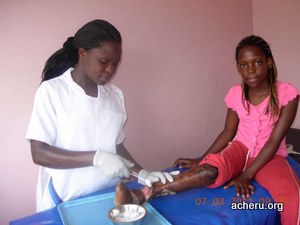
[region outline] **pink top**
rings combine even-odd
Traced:
[[[250,111],[249,115],[247,110],[244,106],[241,100],[242,98],[242,90],[241,85],[234,85],[229,91],[225,98],[225,102],[228,108],[232,109],[238,114],[239,120],[238,128],[237,133],[235,139],[241,142],[249,149],[250,153],[250,157],[256,157],[263,147],[269,138],[273,129],[275,125],[278,120],[279,116],[277,116],[273,119],[270,119],[270,113],[265,114],[265,110],[268,104],[269,96],[264,99],[259,105],[255,106],[250,103]],[[279,111],[281,111],[282,107],[299,95],[298,91],[295,87],[288,83],[277,81],[277,87],[279,106]],[[287,156],[286,147],[286,142],[285,137],[281,143],[276,154],[284,156]]]

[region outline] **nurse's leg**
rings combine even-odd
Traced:
[[[136,190],[129,190],[124,183],[121,182],[117,184],[115,198],[115,204],[117,205],[121,204],[136,203],[141,204],[151,198],[161,194],[165,192],[178,192],[197,187],[203,187],[208,185],[214,183],[214,182],[218,175],[218,169],[215,167],[208,164],[203,164],[203,165],[189,169],[178,175],[174,177],[174,182],[168,182],[165,184],[158,182],[152,184],[152,187],[145,186],[140,189]]]

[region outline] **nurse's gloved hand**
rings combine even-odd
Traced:
[[[138,183],[152,187],[152,183],[159,181],[159,180],[164,184],[167,182],[165,181],[173,182],[174,180],[172,176],[174,175],[178,175],[180,172],[181,171],[163,172],[150,172],[144,169],[143,169],[139,172],[138,177]]]
[[[126,177],[130,177],[130,173],[129,168],[134,166],[134,163],[116,154],[107,152],[101,150],[96,152],[93,159],[93,165],[101,168],[106,176],[109,178]]]

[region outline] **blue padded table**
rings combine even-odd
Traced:
[[[261,224],[270,225],[280,225],[280,216],[276,209],[232,209],[231,206],[234,203],[241,203],[241,199],[236,196],[235,188],[233,187],[223,191],[223,187],[213,189],[205,188],[196,188],[173,195],[163,196],[155,198],[149,201],[149,204],[161,214],[166,220],[175,225],[197,225],[201,224],[216,225],[236,225],[234,224],[243,225]],[[48,210],[15,220],[10,222],[10,225],[64,225],[56,207]],[[247,202],[260,203],[265,203],[265,208],[269,201],[274,202],[268,192],[254,181],[255,193]],[[299,164],[288,156],[288,160],[299,176],[300,176],[300,164]],[[86,197],[96,196],[115,191],[113,187],[92,194]],[[140,186],[135,180],[126,184],[132,188],[138,188]]]

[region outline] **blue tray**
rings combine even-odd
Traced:
[[[108,193],[96,196],[79,199],[61,203],[57,207],[62,221],[64,225],[109,225],[113,224],[108,217],[108,211],[115,206],[113,201],[115,192],[110,192],[112,193]],[[169,222],[148,203],[144,205],[147,210],[147,214],[144,221],[143,225],[171,225],[171,223]]]

